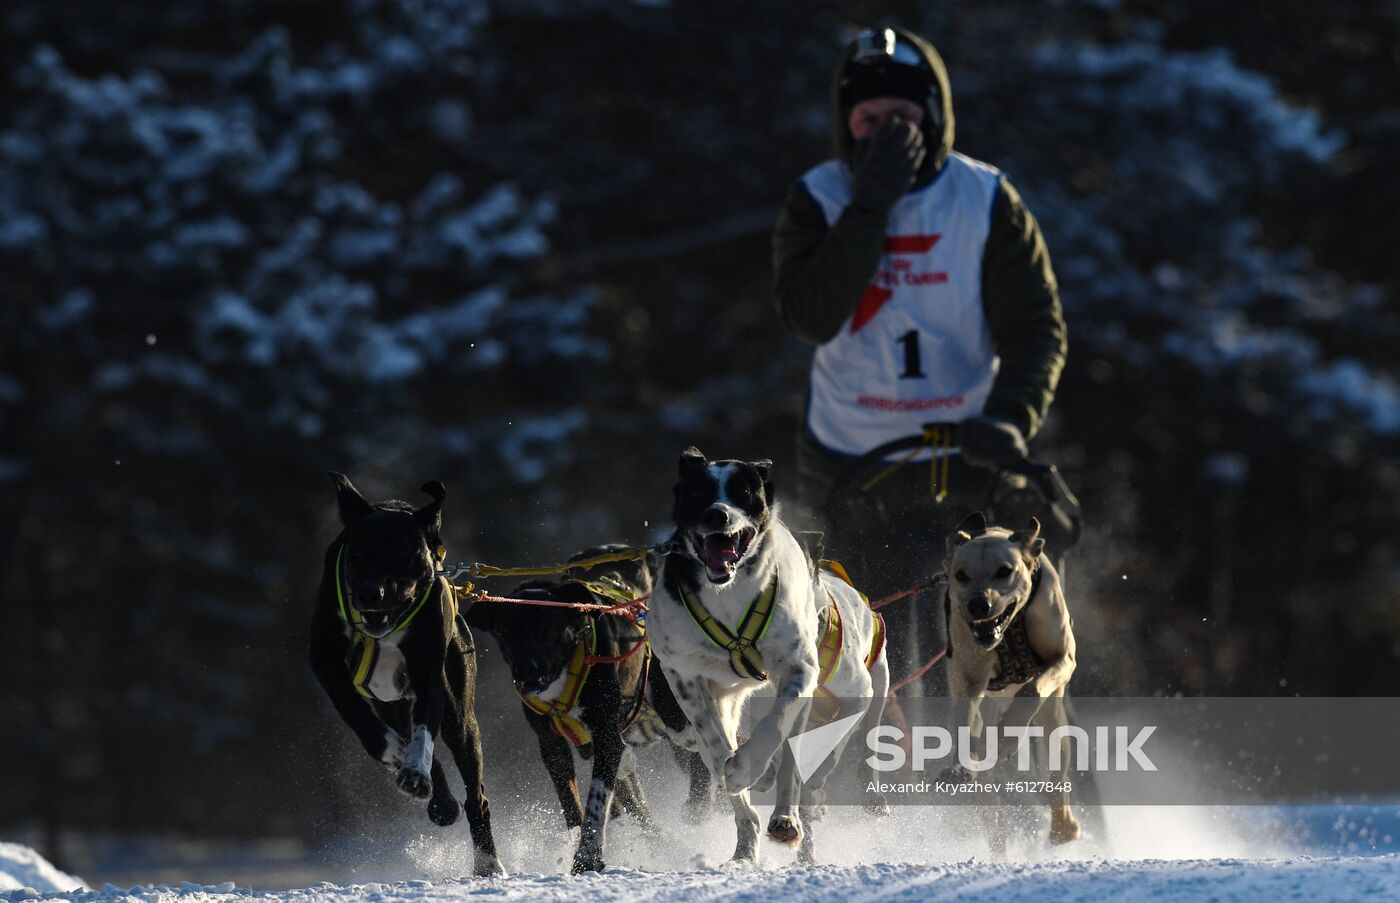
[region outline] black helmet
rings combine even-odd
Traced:
[[[848,110],[865,100],[876,97],[895,97],[910,101],[937,117],[941,112],[938,81],[923,53],[910,41],[889,27],[862,31],[855,39],[838,87],[841,104]]]

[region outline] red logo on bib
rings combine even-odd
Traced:
[[[886,236],[885,251],[892,254],[919,254],[926,253],[932,249],[941,238],[941,234],[934,234],[916,235]]]
[[[870,285],[865,289],[851,320],[850,332],[854,333],[858,331],[871,319],[876,315],[884,304],[893,294],[892,290]]]
[[[893,294],[892,290],[872,283],[865,290],[852,316],[850,330],[852,334],[858,331],[876,315]],[[940,234],[886,236],[884,248],[886,254],[924,254],[931,250],[941,238]],[[894,267],[900,270],[907,269],[906,261],[895,261]]]

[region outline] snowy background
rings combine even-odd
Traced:
[[[322,550],[335,531],[328,469],[346,470],[371,497],[409,496],[430,477],[448,484],[446,536],[452,558],[508,563],[552,560],[597,540],[651,541],[666,510],[675,452],[692,441],[711,454],[775,458],[782,493],[809,353],[782,333],[769,296],[768,231],[790,181],[829,152],[829,73],[846,24],[888,19],[927,33],[950,61],[961,150],[1005,168],[1043,225],[1060,278],[1071,332],[1070,362],[1037,455],[1058,463],[1086,505],[1090,533],[1075,572],[1081,693],[1400,694],[1400,287],[1392,226],[1400,195],[1400,9],[1379,0],[770,3],[592,0],[207,0],[198,4],[19,1],[0,7],[0,592],[7,614],[0,836],[28,843],[93,884],[265,877],[257,886],[352,878],[353,863],[375,861],[376,877],[448,876],[450,841],[430,837],[330,713],[304,664],[305,631]],[[494,796],[512,868],[558,871],[554,853],[527,852],[536,834],[564,844],[557,813],[542,805],[541,775],[489,654],[481,707]],[[1141,856],[1268,856],[1387,849],[1383,832],[1359,843],[1351,818],[1307,817],[1311,847],[1284,821],[1267,846],[1138,849]],[[928,843],[848,862],[965,860],[955,830],[911,829]],[[1197,834],[1194,822],[1137,832],[1147,839]]]

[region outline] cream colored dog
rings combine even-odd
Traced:
[[[1076,647],[1060,577],[1044,551],[1039,524],[1033,517],[1027,529],[1015,531],[988,526],[982,513],[973,513],[948,537],[946,558],[950,693],[957,701],[959,722],[985,741],[981,700],[988,697],[1011,700],[998,725],[999,760],[1006,761],[1016,757],[1017,740],[1008,741],[1006,728],[1039,724],[1048,738],[1055,728],[1067,723],[1064,701],[1065,689],[1075,669]],[[1057,845],[1077,839],[1082,831],[1070,808],[1066,790],[1052,790],[1050,840]],[[995,854],[1005,852],[1005,832],[989,826],[989,841]],[[1063,754],[1061,772],[1049,776],[1051,782],[1065,787],[1070,756]]]

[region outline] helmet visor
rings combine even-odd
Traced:
[[[849,109],[864,100],[877,97],[897,97],[927,107],[931,91],[936,93],[935,75],[928,62],[918,48],[890,28],[862,31],[853,42],[853,52],[846,65],[839,84],[840,100],[845,108]],[[936,109],[928,107],[930,116],[936,115]]]
[[[855,37],[855,52],[851,62],[864,65],[897,64],[921,68],[928,68],[925,59],[913,45],[902,39],[890,28],[864,30]]]

